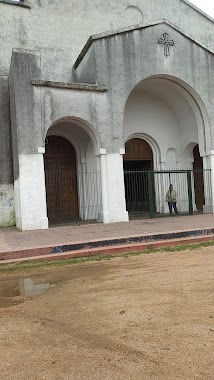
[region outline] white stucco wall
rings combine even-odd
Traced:
[[[185,148],[191,143],[198,143],[198,127],[194,113],[187,101],[175,90],[169,89],[164,84],[164,80],[150,80],[152,86],[148,86],[149,80],[141,83],[141,87],[137,86],[137,89],[132,92],[126,104],[124,120],[124,140],[126,141],[135,134],[144,136],[145,135],[155,140],[160,150],[161,154],[159,162],[165,162],[167,168],[176,169],[180,164],[179,168],[188,166],[190,168],[190,155],[184,155]],[[153,90],[153,94],[148,89]]]
[[[15,216],[14,195],[14,189],[13,185],[7,184],[9,185],[0,185],[0,226],[4,227],[7,226],[13,226],[15,223]]]
[[[41,50],[36,59],[29,58],[29,65],[25,53],[16,53],[23,59],[16,59],[11,67],[16,73],[14,82],[16,113],[14,109],[14,140],[16,136],[19,150],[19,164],[20,176],[15,183],[18,225],[23,229],[40,228],[45,212],[44,203],[41,208],[43,216],[34,213],[28,203],[33,176],[41,177],[41,163],[36,155],[32,165],[33,175],[29,170],[37,146],[42,143],[48,128],[60,119],[67,118],[83,119],[90,123],[89,134],[93,142],[98,138],[94,146],[106,150],[105,162],[106,172],[102,182],[102,192],[105,188],[108,200],[105,214],[108,221],[127,220],[124,204],[124,190],[122,166],[122,158],[119,151],[131,134],[147,134],[155,140],[161,151],[160,163],[167,165],[182,164],[183,154],[188,144],[202,141],[203,128],[199,128],[197,117],[189,101],[176,90],[166,86],[164,90],[156,81],[154,86],[142,87],[138,93],[133,93],[128,101],[124,124],[122,123],[126,101],[131,90],[144,78],[161,74],[182,81],[203,99],[211,120],[214,120],[213,107],[209,104],[213,92],[212,73],[213,62],[211,54],[167,23],[153,25],[142,30],[136,30],[96,41],[96,66],[88,66],[89,52],[76,72],[80,81],[88,78],[108,87],[107,93],[98,93],[41,87],[33,88],[30,83],[34,76],[59,81],[70,81],[72,77],[72,64],[89,35],[95,33],[122,26],[141,18],[145,21],[163,17],[176,24],[209,46],[213,33],[213,24],[180,0],[139,0],[134,7],[125,0],[104,2],[76,1],[52,1],[43,5],[38,1],[30,1],[31,10],[0,4],[0,17],[5,29],[5,35],[2,41],[2,58],[0,62],[0,73],[8,70],[12,46]],[[79,147],[78,165],[86,165],[87,155],[88,137],[75,131],[71,136]],[[176,44],[168,58],[163,56],[163,47],[158,45],[157,38],[163,35],[167,31]],[[214,131],[206,121],[205,126],[208,131],[206,139],[207,151],[211,144],[210,131]],[[39,207],[38,199],[33,187],[33,203]],[[191,161],[190,156],[185,155],[185,167]],[[20,220],[24,217],[27,222],[28,214],[33,215],[26,224]],[[32,97],[25,100],[27,88]],[[185,66],[183,56],[188,57]],[[36,189],[40,186],[36,179]],[[93,63],[93,48],[91,58]]]
[[[48,223],[46,205],[46,199],[45,184],[44,171],[43,154],[38,154],[36,155],[19,155],[19,168],[20,170],[19,177],[14,183],[15,212],[16,214],[16,224],[18,228],[22,230],[26,230],[43,229],[48,228]]]
[[[1,49],[0,70],[0,74],[8,74],[12,48],[22,48],[42,51],[42,69],[44,78],[67,80],[71,77],[71,67],[81,50],[90,35],[135,24],[163,18],[167,19],[206,44],[212,46],[214,37],[214,31],[212,21],[200,14],[181,0],[138,0],[131,2],[128,0],[101,0],[97,1],[81,0],[54,0],[50,1],[32,0],[24,0],[31,8],[29,9],[0,2],[0,23],[2,32],[0,38]]]
[[[128,221],[129,217],[128,216],[128,212],[126,211],[125,196],[124,185],[123,162],[123,155],[119,153],[117,154],[106,154],[107,179],[107,183],[108,201],[109,210],[110,222],[117,222]]]
[[[193,147],[199,142],[197,121],[193,110],[185,97],[180,94],[176,89],[168,85],[167,81],[156,79],[150,79],[139,84],[132,92],[128,99],[125,110],[124,125],[124,137],[125,141],[136,136],[138,137],[145,138],[153,150],[154,165],[154,169],[159,170],[174,170],[192,168],[193,156]],[[176,174],[170,173],[163,174],[154,174],[156,211],[168,213],[168,206],[165,200],[165,195],[171,182],[178,193],[177,203],[179,211],[189,213],[187,173]],[[158,147],[158,150],[153,149],[154,141]],[[194,186],[193,188],[193,200],[194,198]]]
[[[128,140],[129,136],[138,133],[146,134],[153,138],[158,144],[160,148],[162,156],[166,156],[167,150],[172,146],[180,149],[179,128],[176,119],[172,112],[160,99],[153,97],[149,95],[142,94],[134,94],[130,96],[130,97],[126,107],[124,123],[124,135],[125,141]]]

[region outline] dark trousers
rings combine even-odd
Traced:
[[[173,208],[175,213],[178,214],[176,203],[177,202],[168,202],[168,204],[169,210],[171,215],[172,213],[172,208]]]

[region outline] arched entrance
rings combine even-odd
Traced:
[[[146,205],[150,195],[151,215],[157,214],[161,215],[169,212],[165,196],[171,182],[177,191],[177,202],[179,213],[190,214],[194,211],[205,209],[209,201],[207,193],[209,193],[210,173],[208,169],[203,170],[203,163],[199,151],[204,155],[209,148],[210,144],[209,131],[204,122],[206,118],[206,112],[200,99],[194,91],[178,78],[160,75],[142,80],[132,90],[128,96],[124,111],[124,137],[126,141],[133,137],[139,137],[144,136],[149,145],[135,140],[129,140],[126,146],[127,153],[130,149],[133,153],[137,148],[138,154],[126,154],[124,164],[125,176],[132,179],[129,184],[127,178],[125,178],[126,196],[130,204],[130,199],[144,201]],[[133,173],[128,176],[127,169],[132,170],[140,170],[153,169],[155,170],[143,174],[144,178],[136,182]],[[134,189],[145,187],[146,194],[146,174],[150,178],[148,182],[150,191],[146,199]],[[146,163],[138,162],[139,152],[144,150],[154,154],[149,156],[150,162],[146,162],[146,156],[141,159]],[[127,188],[132,187],[135,196],[128,194]],[[131,211],[131,206],[127,203],[127,210]],[[206,168],[209,164],[204,160]],[[202,118],[202,108],[204,113]],[[136,177],[141,176],[136,173]]]
[[[148,172],[153,169],[153,153],[151,148],[148,143],[144,140],[139,138],[134,138],[125,143],[124,168],[124,176],[125,188],[126,204],[127,210],[132,216],[137,214],[146,213],[149,211],[149,199]]]
[[[44,155],[45,179],[46,187],[47,210],[49,221],[52,222],[60,222],[72,220],[78,218],[78,196],[77,187],[76,164],[76,155],[73,145],[66,139],[59,136],[48,136],[47,138],[46,151]]]
[[[148,143],[144,140],[139,138],[134,138],[130,140],[125,144],[124,166],[124,169],[136,170],[137,169],[144,169],[151,170],[153,167],[153,153],[151,148]]]

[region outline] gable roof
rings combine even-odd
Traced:
[[[158,20],[144,23],[145,24],[138,24],[131,26],[114,30],[109,31],[93,35],[91,35],[80,53],[74,64],[74,69],[76,69],[79,65],[88,51],[92,45],[94,41],[107,38],[109,37],[113,37],[113,36],[132,32],[136,30],[140,30],[153,26],[163,24],[167,25],[171,27],[178,32],[193,42],[209,52],[209,53],[214,54],[214,50],[210,48],[193,37],[185,32],[183,30],[176,26],[172,23],[165,19],[160,19],[162,20]],[[182,0],[180,1],[187,2],[187,0],[186,0]]]
[[[189,1],[187,0],[179,0],[182,2],[186,4],[202,15],[211,21],[214,22],[214,19],[212,17],[202,10]]]

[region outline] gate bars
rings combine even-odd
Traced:
[[[191,215],[195,213],[212,213],[211,170],[208,169],[155,171],[138,169],[139,170],[124,170],[124,177],[126,204],[126,208],[129,213],[130,219],[143,218],[152,218],[170,215],[167,202],[165,203],[166,193],[171,183],[177,194],[177,206],[179,214],[186,215]],[[68,181],[67,176],[66,186],[63,184],[64,172],[59,175],[58,181],[62,188],[62,199],[56,205],[52,200],[52,192],[49,202],[47,198],[49,222],[53,226],[88,223],[99,221],[102,210],[101,172],[97,171],[76,171],[71,173]]]
[[[96,170],[84,171],[69,171],[69,175],[62,170],[57,173],[57,182],[59,186],[53,188],[59,189],[58,194],[51,195],[49,200],[47,196],[47,207],[49,222],[49,226],[60,226],[92,223],[99,221],[102,210],[101,181],[101,177],[100,172]],[[59,201],[54,201],[58,199],[59,197]]]
[[[124,176],[126,203],[127,211],[128,211],[131,219],[137,218],[148,217],[152,218],[160,216],[165,216],[169,215],[169,211],[168,204],[165,200],[168,188],[171,183],[177,194],[177,206],[179,214],[187,215],[191,215],[194,213],[212,213],[212,202],[211,179],[211,170],[207,169],[181,170],[176,170],[156,171],[139,169],[137,170],[124,170]]]

